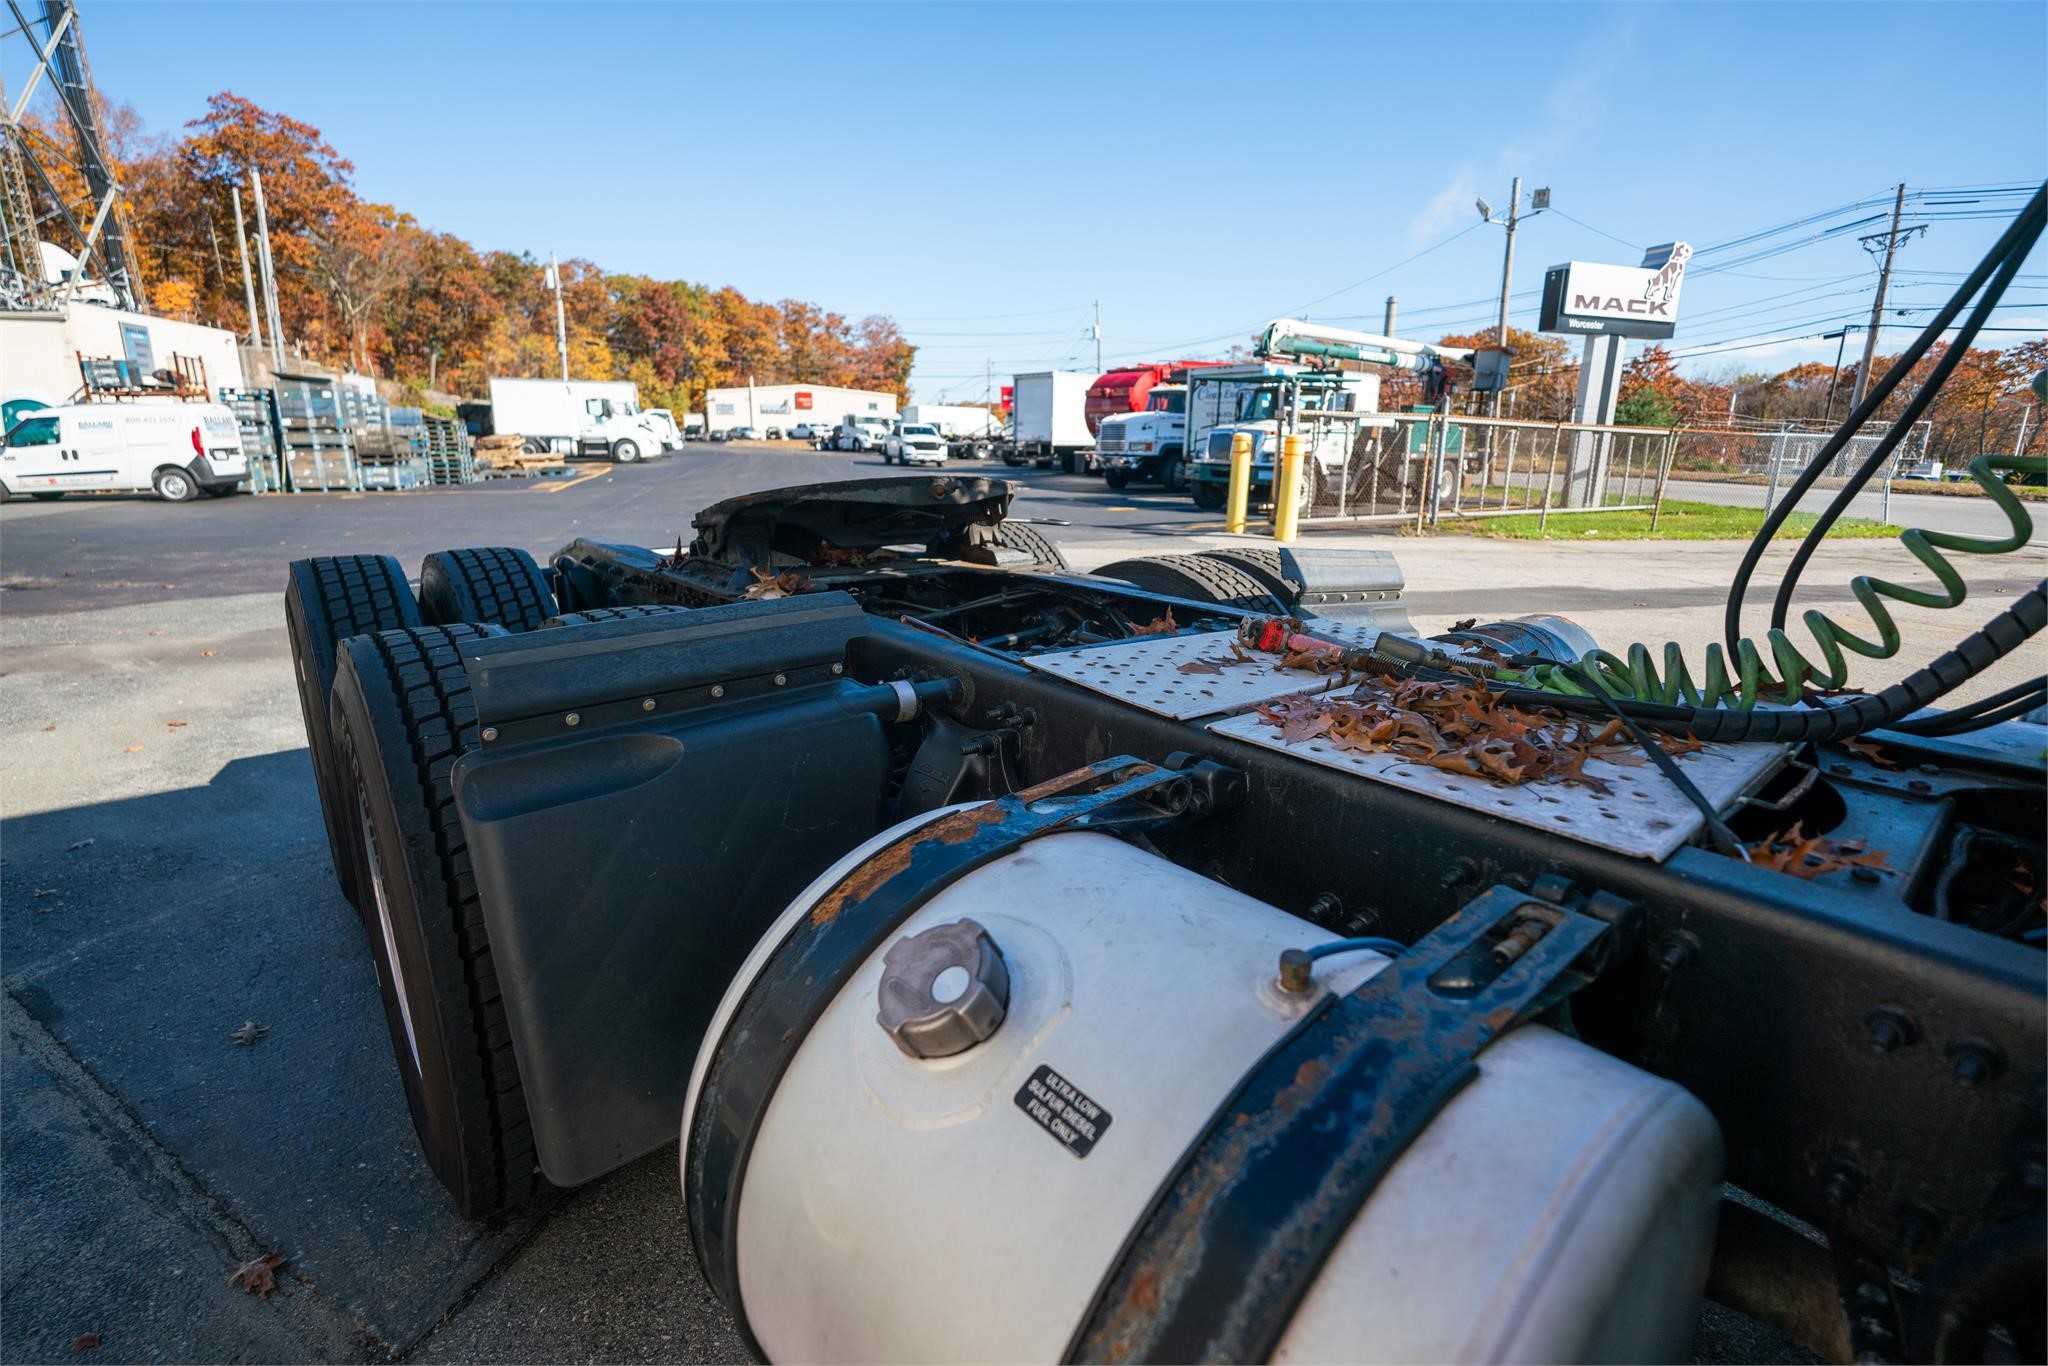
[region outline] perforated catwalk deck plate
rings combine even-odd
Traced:
[[[1230,648],[1235,633],[1226,631],[1195,635],[1147,637],[1111,645],[1033,656],[1022,661],[1029,667],[1061,677],[1109,697],[1173,719],[1182,720],[1241,709],[1265,701],[1314,689],[1311,678],[1298,670],[1277,670],[1277,659],[1262,655],[1249,662],[1237,661]],[[1182,665],[1199,662],[1214,665],[1218,672],[1182,672]]]
[[[1572,783],[1536,783],[1508,786],[1415,763],[1393,754],[1341,750],[1322,737],[1288,745],[1278,729],[1251,712],[1210,724],[1210,730],[1319,764],[1630,856],[1662,862],[1705,825],[1701,813],[1646,759],[1640,767],[1589,759],[1583,770],[1610,786],[1606,794]],[[1756,789],[1773,773],[1790,746],[1769,744],[1711,745],[1675,762],[1720,813]]]

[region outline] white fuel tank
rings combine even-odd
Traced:
[[[1059,1361],[1120,1248],[1183,1153],[1250,1067],[1327,991],[1351,991],[1389,962],[1370,951],[1322,959],[1309,995],[1282,992],[1274,977],[1279,952],[1327,938],[1303,921],[1103,834],[1063,832],[1031,842],[932,895],[859,970],[813,1026],[770,1098],[745,1165],[735,1231],[740,1313],[771,1360],[814,1362]],[[1723,1153],[1715,1121],[1689,1093],[1545,1027],[1523,1026],[1479,1054],[1479,1073],[1392,1166],[1327,1259],[1273,1356],[1281,1362],[1667,1360],[1685,1355],[1709,1258]],[[971,919],[999,951],[1008,1007],[988,1037],[948,1057],[915,1058],[879,1023],[885,954],[916,934]],[[706,1067],[742,994],[792,926],[859,861],[936,813],[873,840],[819,880],[772,929],[729,990],[701,1053],[685,1116],[694,1117]],[[1030,1106],[1048,1088],[1060,1105]]]

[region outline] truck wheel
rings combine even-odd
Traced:
[[[1186,485],[1185,462],[1179,453],[1170,453],[1164,457],[1161,479],[1162,487],[1171,494],[1185,491]]]
[[[1093,571],[1098,576],[1121,580],[1149,592],[1276,615],[1285,612],[1284,604],[1257,579],[1234,565],[1191,554],[1177,554],[1117,561]]]
[[[1122,469],[1110,469],[1105,471],[1104,477],[1107,485],[1111,490],[1121,490],[1127,487],[1131,479],[1130,471]]]
[[[641,458],[641,453],[637,443],[629,439],[622,439],[614,443],[611,453],[615,463],[624,464],[638,462]]]
[[[1005,450],[1001,456],[1002,462],[1006,467],[1016,468],[1024,466],[1027,462],[1026,457],[1012,451]]]
[[[449,784],[454,761],[478,745],[475,709],[459,648],[466,641],[503,634],[496,626],[457,625],[382,632],[346,641],[337,674],[331,716],[337,764],[361,834],[361,879],[391,1040],[422,1151],[463,1217],[482,1218],[526,1200],[540,1187],[532,1134],[463,831]]]
[[[677,605],[650,605],[592,609],[553,617],[542,622],[538,628],[544,630],[593,623],[686,613],[692,609]]]
[[[342,894],[361,912],[365,905],[354,874],[359,861],[353,801],[340,784],[334,762],[329,729],[330,702],[340,643],[349,637],[372,632],[420,625],[420,614],[399,562],[387,555],[300,559],[289,564],[286,598],[287,627],[298,693],[332,865]]]
[[[167,467],[157,470],[152,481],[155,491],[165,501],[179,503],[192,501],[198,496],[199,486],[188,471],[175,467]]]
[[[1230,547],[1226,549],[1195,552],[1201,557],[1229,564],[1261,582],[1291,612],[1297,609],[1305,584],[1298,575],[1287,567],[1282,551],[1270,549]]]
[[[66,491],[40,491],[31,493],[31,497],[38,501],[57,501],[63,499],[66,495]]]
[[[531,556],[523,550],[497,547],[443,551],[428,555],[421,566],[419,597],[422,621],[431,626],[462,623],[497,623],[516,633],[531,630],[558,611],[545,576]]]
[[[1033,527],[1015,522],[1005,521],[998,524],[995,530],[998,543],[1004,547],[1030,553],[1038,566],[1065,572],[1071,567],[1057,546]]]
[[[1076,463],[1074,454],[1070,452],[1063,452],[1058,458],[1060,467],[1063,473],[1071,475],[1076,473]]]
[[[1224,509],[1227,501],[1227,487],[1219,481],[1197,481],[1192,484],[1192,497],[1196,506],[1204,510],[1213,511]]]

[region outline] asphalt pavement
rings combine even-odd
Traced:
[[[0,509],[0,1029],[0,1360],[731,1360],[744,1355],[728,1317],[698,1276],[681,1212],[673,1146],[590,1185],[482,1225],[457,1219],[418,1156],[359,922],[332,884],[280,611],[285,563],[308,554],[390,551],[410,567],[441,547],[511,543],[543,556],[577,534],[658,546],[688,538],[691,513],[716,499],[780,485],[882,473],[879,460],[771,448],[695,446],[673,460],[567,478],[395,495],[240,498],[183,505],[101,496]],[[1411,583],[1407,601],[1424,630],[1470,615],[1565,611],[1609,641],[1714,638],[1736,544],[1504,542],[1375,534],[1323,540],[1395,549]],[[1090,478],[988,468],[1019,481],[1014,514],[1035,519],[1083,571],[1117,557],[1228,543],[1215,516],[1158,491],[1111,491]],[[1886,541],[1830,545],[1809,575],[1811,601],[1846,605],[1850,574],[1900,571],[1900,548]],[[2038,581],[2048,557],[2033,549],[2006,560],[1970,566],[1973,607]],[[1905,620],[1908,663],[1940,650],[1957,631],[1940,613]],[[233,1268],[269,1252],[283,1258],[267,1300],[228,1285]]]

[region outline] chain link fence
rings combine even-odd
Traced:
[[[1551,511],[1593,512],[1652,511],[1654,520],[1677,446],[1678,433],[1664,429],[1494,419],[1433,414],[1386,415],[1361,427],[1345,460],[1313,459],[1305,463],[1303,526],[1410,522],[1421,528],[1443,519],[1530,515],[1546,520]]]
[[[1763,486],[1765,509],[1776,506],[1781,492],[1791,485],[1833,435],[1836,428],[1783,424],[1774,429],[1696,428],[1681,431],[1671,478],[1682,481],[1725,482]],[[1878,500],[1881,519],[1889,522],[1892,481],[1940,482],[1961,471],[1949,471],[1929,454],[1932,424],[1924,420],[1914,425],[1888,458],[1885,469],[1868,487]],[[1840,489],[1879,445],[1881,431],[1852,437],[1826,467],[1814,486],[1821,490]]]

